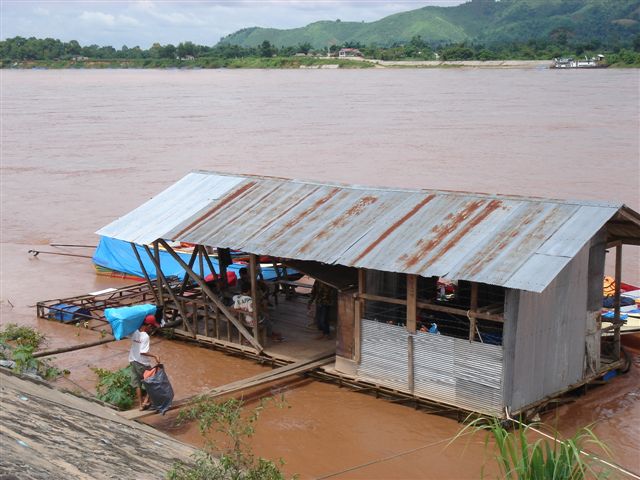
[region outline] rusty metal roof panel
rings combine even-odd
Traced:
[[[618,209],[613,208],[586,206],[580,206],[577,210],[557,231],[556,230],[536,252],[542,254],[569,257],[576,255],[586,242],[584,240],[585,236],[589,238],[597,233],[609,219],[614,216]]]
[[[218,199],[226,195],[228,191],[247,180],[241,177],[221,176],[198,173],[190,173],[155,197],[129,213],[96,232],[99,235],[115,238],[141,244],[149,243],[159,238],[167,238],[166,234],[171,228],[184,219],[192,216]]]
[[[375,188],[337,185],[264,177],[194,172],[137,209],[100,230],[99,234],[137,243],[148,243],[158,238],[196,243],[300,260],[308,260],[387,271],[412,273],[424,276],[442,276],[540,292],[558,271],[622,206],[616,205],[450,192]]]

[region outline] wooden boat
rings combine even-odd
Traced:
[[[144,274],[136,257],[131,247],[130,243],[109,237],[101,237],[93,256],[93,260],[97,274],[118,278],[144,281]],[[263,279],[268,281],[280,278],[293,278],[298,272],[287,268],[268,257],[260,257],[260,268]],[[185,272],[176,260],[164,248],[159,248],[160,263],[163,273],[167,278],[172,277],[184,278]],[[232,264],[226,267],[228,272],[233,272],[238,278],[240,268],[248,268],[249,255],[242,252],[232,252]],[[148,255],[144,246],[136,245],[136,249],[150,278],[156,279],[156,269]],[[182,244],[177,244],[174,250],[187,265],[193,252],[193,246]],[[194,271],[204,277],[212,273],[207,262],[204,262],[202,273],[198,261],[193,267]],[[217,275],[220,271],[218,256],[212,253],[209,257]],[[152,247],[148,246],[151,251],[155,253]]]

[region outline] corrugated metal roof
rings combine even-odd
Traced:
[[[467,280],[538,292],[542,291],[579,250],[623,205],[436,191],[375,188],[326,184],[266,177],[228,175],[206,172],[193,172],[148,202],[100,230],[97,234],[137,243],[149,243],[159,238],[235,249],[259,254],[379,270]]]

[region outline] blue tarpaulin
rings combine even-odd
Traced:
[[[96,265],[108,268],[112,270],[144,278],[144,275],[137,259],[129,243],[121,240],[101,236],[99,243],[92,259]],[[185,271],[173,257],[166,251],[160,248],[160,265],[165,276],[175,276],[181,278],[185,277]],[[152,279],[156,279],[156,268],[143,247],[136,244],[137,250],[148,274]],[[262,273],[265,280],[276,280],[276,274],[273,267],[262,268]],[[193,269],[200,276],[206,276],[212,272],[204,261],[204,275],[200,271],[199,262],[195,262]],[[227,267],[227,271],[233,271],[239,279],[239,270],[248,265],[240,263],[235,263]],[[190,253],[176,252],[187,265],[191,257]],[[219,267],[217,258],[209,257],[218,275]],[[289,274],[294,273],[291,269],[287,269]]]
[[[114,338],[119,340],[132,334],[141,326],[144,320],[147,315],[155,315],[156,310],[156,306],[151,304],[143,304],[128,307],[108,308],[104,311],[105,317],[111,325]]]

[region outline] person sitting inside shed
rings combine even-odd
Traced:
[[[250,282],[243,282],[241,285],[241,294],[233,296],[233,309],[239,312],[244,316],[244,320],[247,326],[252,327],[256,326],[255,325],[254,315],[248,315],[254,313],[253,302],[251,295],[251,287]],[[259,324],[264,323],[268,337],[275,341],[280,342],[284,340],[281,334],[273,331],[271,320],[266,309],[262,309],[262,313],[259,319]]]

